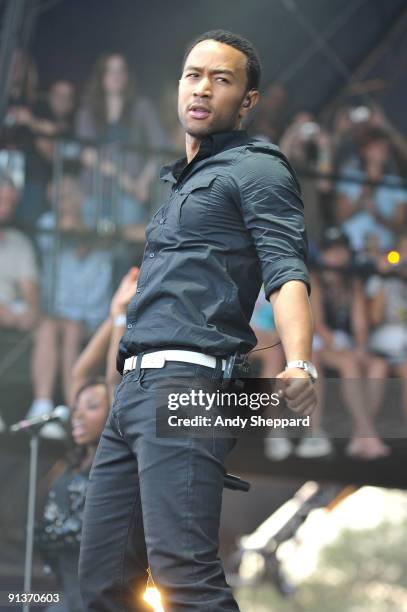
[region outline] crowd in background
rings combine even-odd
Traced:
[[[402,378],[402,386],[399,399],[401,432],[407,421],[407,185],[405,180],[407,165],[407,141],[391,123],[377,103],[340,105],[321,121],[309,112],[303,111],[290,118],[286,116],[287,94],[282,84],[274,83],[267,88],[250,128],[253,134],[277,142],[300,176],[310,247],[310,264],[312,284],[311,300],[315,322],[313,360],[321,372],[341,378],[341,399],[352,417],[353,435],[347,448],[349,455],[371,459],[389,454],[389,449],[376,431],[375,418],[386,399],[386,379],[390,376]],[[313,417],[313,436],[304,438],[294,451],[302,457],[330,454],[332,446],[322,427],[324,399],[329,398],[329,387],[321,380],[319,384],[321,399],[317,412]],[[261,346],[271,345],[276,338],[272,316],[267,304],[258,301],[253,320]],[[285,364],[281,347],[276,347],[261,356],[267,376],[274,376]],[[278,459],[286,457],[293,449],[292,442],[281,438],[271,443],[269,456]]]
[[[73,406],[76,394],[73,375],[83,348],[110,335],[121,336],[125,323],[124,312],[109,313],[111,299],[125,273],[140,262],[147,218],[160,204],[164,192],[157,179],[159,164],[182,154],[183,134],[176,118],[176,90],[164,91],[162,101],[156,105],[141,95],[141,84],[135,83],[127,60],[119,53],[100,56],[83,91],[78,92],[75,84],[60,78],[40,97],[36,67],[29,56],[20,50],[15,54],[7,108],[0,134],[0,343],[6,334],[33,334],[31,372],[33,395],[30,417],[50,411],[57,400]],[[305,110],[287,117],[287,93],[283,84],[274,83],[266,87],[258,107],[246,127],[251,135],[277,143],[300,176],[310,245],[311,297],[315,319],[314,360],[320,370],[341,378],[343,401],[354,423],[348,453],[368,459],[388,455],[389,449],[375,429],[375,418],[384,400],[386,378],[393,375],[404,380],[399,412],[407,424],[407,186],[402,179],[407,169],[407,144],[377,104],[366,102],[338,106],[322,119]],[[252,321],[261,348],[277,342],[271,306],[260,295]],[[303,440],[296,452],[302,456],[323,455],[333,450],[322,426],[323,409],[313,417],[313,438]],[[274,376],[285,365],[281,345],[256,354],[262,376]],[[280,439],[280,444],[273,439],[270,456],[281,459],[293,450],[291,441]],[[63,436],[57,425],[47,425],[50,437]],[[361,381],[358,388],[349,389],[349,379]],[[321,398],[327,392],[320,383]]]

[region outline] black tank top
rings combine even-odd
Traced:
[[[323,299],[323,307],[326,324],[331,330],[340,330],[351,335],[352,331],[351,311],[354,279],[349,273],[349,271],[344,272],[334,271],[322,271],[320,277],[321,287]]]

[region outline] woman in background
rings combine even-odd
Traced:
[[[90,193],[95,201],[95,216],[99,215],[121,225],[130,225],[144,222],[146,217],[145,207],[150,195],[150,187],[156,171],[156,162],[146,151],[165,147],[167,143],[165,136],[151,103],[136,93],[136,87],[126,60],[121,54],[111,53],[99,57],[88,84],[83,106],[78,113],[76,131],[79,138],[95,142],[93,146],[87,146],[83,152],[82,159],[85,169],[85,179]],[[135,234],[134,238],[143,240],[144,236]]]
[[[353,423],[351,439],[346,449],[347,455],[361,459],[372,460],[387,456],[391,450],[380,438],[376,430],[373,417],[384,398],[387,364],[383,358],[371,352],[368,345],[368,320],[366,300],[362,282],[352,264],[352,253],[347,236],[337,227],[326,229],[320,255],[320,267],[312,274],[312,288],[311,299],[315,320],[315,333],[313,345],[313,354],[321,369],[326,368],[337,373],[341,379],[340,388],[344,405],[350,413]],[[320,396],[324,394],[324,376],[319,379]],[[313,415],[313,420],[321,421],[322,413],[318,409]]]
[[[76,446],[67,459],[57,463],[52,470],[49,477],[52,481],[46,498],[41,521],[36,530],[36,544],[45,561],[56,577],[58,590],[63,593],[62,601],[49,607],[46,612],[84,612],[77,576],[83,510],[90,469],[97,446],[108,415],[110,403],[108,389],[104,379],[96,378],[85,383],[77,393],[71,416],[72,436]]]
[[[404,431],[407,426],[407,231],[400,236],[396,249],[400,257],[398,264],[390,264],[386,254],[378,258],[377,273],[368,280],[366,287],[367,294],[369,298],[369,309],[370,319],[373,329],[369,339],[369,348],[371,352],[386,359],[387,365],[386,377],[390,373],[402,380],[402,409],[404,420]],[[397,430],[400,434],[400,425],[396,424]]]

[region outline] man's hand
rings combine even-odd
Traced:
[[[120,284],[113,297],[111,302],[110,313],[112,317],[122,314],[126,314],[128,305],[135,293],[137,285],[137,281],[139,273],[139,267],[132,267],[122,279]]]
[[[288,407],[294,412],[304,417],[312,414],[317,406],[317,396],[315,387],[308,373],[299,368],[290,368],[278,374],[276,378],[280,379],[282,384],[281,390],[282,396],[286,401]]]

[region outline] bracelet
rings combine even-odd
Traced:
[[[118,314],[113,317],[113,327],[124,327],[126,324],[126,314],[122,313]]]

